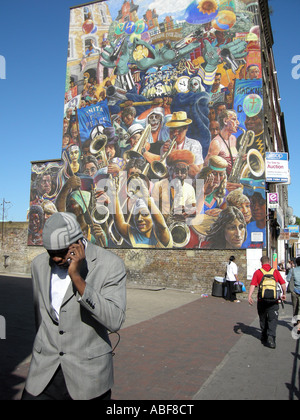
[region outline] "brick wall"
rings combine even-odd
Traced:
[[[236,251],[230,250],[183,250],[125,249],[112,250],[124,260],[128,275],[128,281],[139,285],[143,285],[149,287],[163,287],[188,290],[203,293],[211,293],[213,280],[215,276],[219,276],[223,277],[225,270],[226,263],[231,255],[235,255],[237,264],[239,268],[239,278],[248,286],[246,279],[246,250],[240,250]],[[44,251],[44,247],[27,246],[27,230],[28,226],[27,222],[5,222],[3,232],[3,244],[1,240],[0,255],[0,274],[30,274],[30,265],[33,258],[37,255]]]

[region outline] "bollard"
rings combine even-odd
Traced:
[[[0,316],[0,339],[6,339],[6,321],[4,316]]]

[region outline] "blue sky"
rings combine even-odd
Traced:
[[[1,0],[0,11],[1,20],[0,31],[0,55],[5,61],[5,79],[0,79],[0,135],[2,150],[0,157],[0,204],[3,199],[11,204],[5,204],[5,220],[25,221],[29,202],[31,161],[41,160],[60,159],[62,128],[69,20],[69,8],[83,3],[86,1],[66,0],[16,0],[8,2]],[[273,48],[278,75],[282,110],[285,114],[286,126],[290,152],[290,164],[292,183],[289,189],[289,204],[294,210],[294,214],[300,216],[300,197],[297,178],[300,166],[298,162],[300,151],[299,131],[298,127],[300,103],[300,79],[296,80],[292,78],[292,58],[300,53],[300,35],[299,30],[300,2],[295,0],[270,0],[273,9],[272,24],[275,43]],[[163,5],[167,3],[156,0],[157,4]],[[2,220],[2,205],[1,207],[0,220]]]

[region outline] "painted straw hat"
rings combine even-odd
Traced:
[[[172,128],[173,127],[179,127],[188,125],[192,123],[192,120],[187,118],[187,116],[186,112],[183,111],[173,112],[171,119],[165,125]]]

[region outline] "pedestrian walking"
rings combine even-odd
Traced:
[[[46,221],[43,232],[43,244],[47,252],[36,257],[32,263],[32,274],[37,332],[33,347],[31,364],[22,397],[23,400],[75,400],[110,399],[113,380],[112,350],[107,331],[116,331],[120,328],[125,317],[126,293],[125,285],[126,275],[123,261],[113,253],[91,243],[84,239],[80,226],[73,213],[56,212]]]
[[[291,293],[291,297],[292,301],[293,309],[294,324],[298,325],[300,329],[300,257],[296,257],[296,267],[291,268],[287,276],[287,281],[289,285],[289,290]]]
[[[257,308],[260,322],[261,334],[261,340],[262,344],[274,349],[276,348],[276,332],[278,320],[279,306],[278,301],[278,297],[275,295],[274,299],[265,299],[260,290],[260,286],[266,273],[269,276],[271,281],[275,283],[275,294],[278,282],[282,289],[282,294],[280,298],[283,302],[286,298],[286,284],[284,280],[277,269],[271,269],[270,260],[267,256],[263,256],[261,259],[262,268],[255,271],[253,275],[249,290],[248,299],[249,304],[253,305],[254,302],[252,298],[253,293],[256,287],[259,287],[259,290],[257,304]]]
[[[238,303],[241,301],[236,298],[236,293],[234,290],[234,283],[239,281],[238,278],[238,268],[235,262],[235,256],[230,256],[228,264],[227,262],[226,275],[226,282],[227,292],[225,298],[227,300],[233,302]]]

